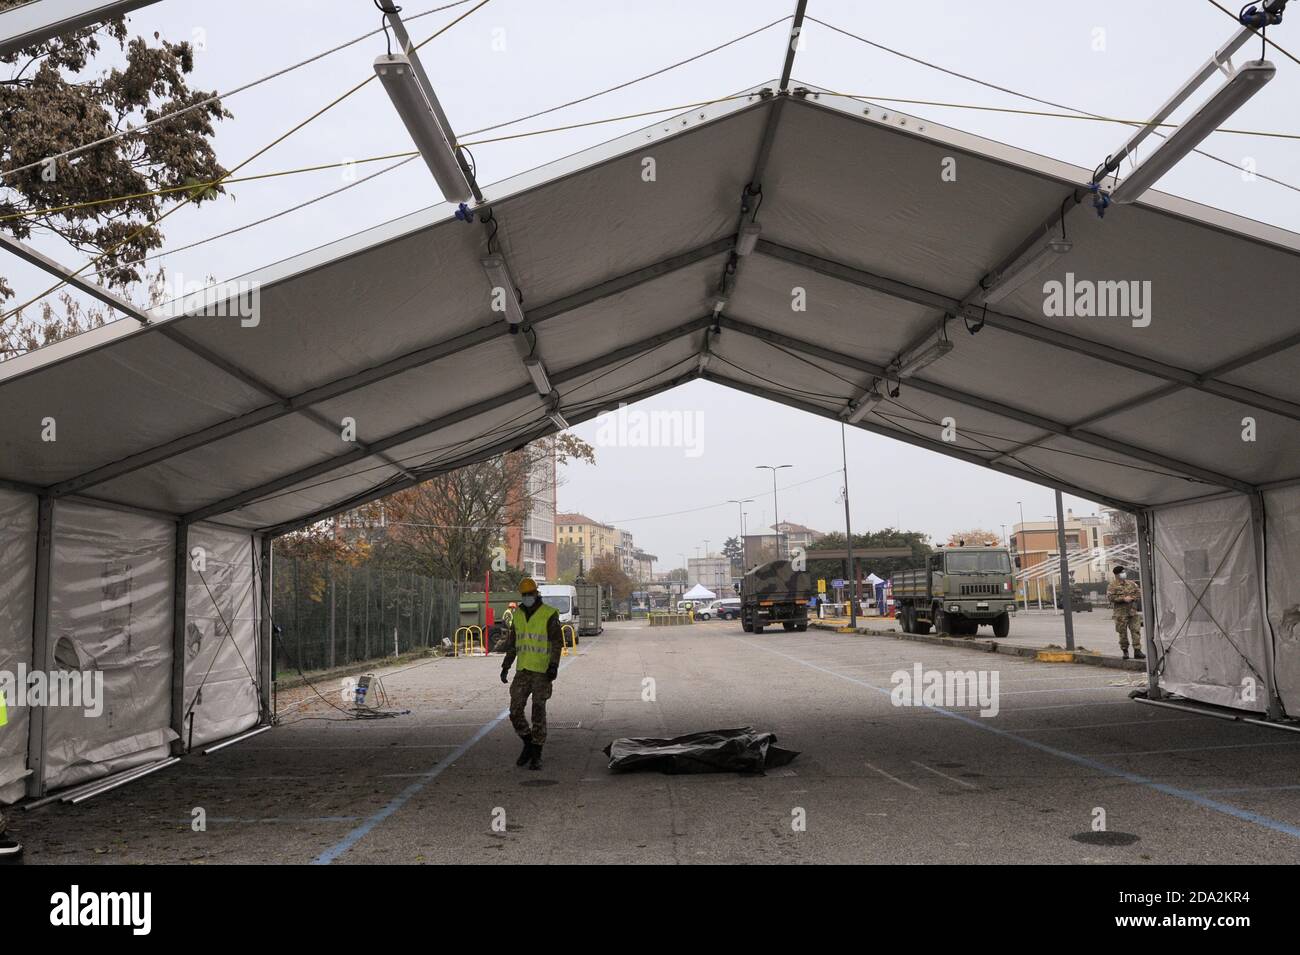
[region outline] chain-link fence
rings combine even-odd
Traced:
[[[273,620],[281,629],[276,645],[275,672],[324,670],[395,655],[440,644],[444,637],[451,638],[459,624],[460,590],[455,582],[431,578],[375,560],[355,566],[276,555],[273,564],[274,595]]]

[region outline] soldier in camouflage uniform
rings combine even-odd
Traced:
[[[1133,657],[1141,661],[1145,656],[1141,649],[1141,615],[1137,607],[1141,597],[1141,589],[1137,583],[1127,579],[1126,567],[1116,566],[1113,571],[1114,577],[1107,590],[1107,599],[1112,609],[1114,623],[1123,657],[1128,660],[1130,637],[1133,645]]]
[[[22,845],[7,835],[5,814],[0,809],[0,859],[14,859],[22,854]],[[0,691],[0,728],[8,724],[8,709],[4,694]]]
[[[563,650],[563,640],[559,616],[555,609],[541,602],[535,581],[526,577],[520,583],[521,605],[512,615],[503,647],[505,658],[501,671],[501,681],[506,684],[511,664],[518,660],[515,676],[510,685],[510,721],[525,745],[515,764],[522,767],[526,762],[533,771],[542,767],[542,749],[547,737],[546,702],[550,697]],[[532,726],[523,713],[530,694],[532,698]]]

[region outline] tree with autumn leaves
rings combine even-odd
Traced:
[[[190,89],[188,78],[195,66],[192,44],[129,35],[125,18],[118,17],[0,56],[0,169],[15,171],[0,179],[0,228],[21,241],[42,234],[58,236],[76,251],[99,260],[83,274],[110,287],[126,290],[147,279],[147,256],[164,245],[160,219],[179,204],[211,201],[224,190],[211,184],[227,175],[211,144],[215,122],[231,117],[214,93]],[[97,306],[83,309],[71,296],[14,305],[15,291],[0,274],[0,360],[104,324],[111,316]],[[105,139],[112,140],[62,158],[60,154]],[[21,5],[27,0],[0,0],[0,10]],[[149,123],[179,110],[179,115],[143,129]],[[132,128],[141,130],[112,138]]]

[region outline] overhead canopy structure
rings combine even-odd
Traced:
[[[120,665],[172,665],[171,732],[185,733],[188,622],[180,576],[194,535],[223,542],[233,602],[262,572],[267,539],[553,432],[698,377],[985,467],[1138,513],[1158,605],[1147,610],[1168,650],[1159,677],[1169,689],[1239,706],[1300,713],[1300,651],[1279,629],[1300,596],[1300,329],[1300,236],[1158,192],[1100,218],[1071,199],[1092,172],[826,91],[773,83],[485,188],[497,239],[444,203],[301,254],[221,286],[202,309],[179,303],[168,316],[143,313],[92,286],[131,317],[0,365],[0,475],[16,517],[0,544],[26,556],[35,625],[8,619],[0,645],[47,660],[59,625],[76,640],[91,603],[59,616],[59,593],[156,564],[157,611],[156,656]],[[989,305],[980,280],[1059,227],[1073,247],[1016,290]],[[1129,307],[1112,317],[1057,317],[1044,313],[1047,280]],[[498,310],[481,260],[491,250],[505,257],[526,318],[519,336]],[[265,616],[249,605],[243,638],[264,669],[269,655]],[[226,729],[256,719],[265,703],[250,699],[214,720]],[[936,360],[913,370],[911,359],[945,340]],[[1251,674],[1261,677],[1255,698],[1240,689]],[[144,523],[113,531],[111,515]]]
[[[695,601],[698,600],[711,600],[716,598],[716,594],[701,584],[697,584],[688,591],[682,595],[682,599]]]

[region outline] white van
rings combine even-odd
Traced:
[[[542,601],[556,610],[561,624],[576,624],[578,617],[577,592],[573,585],[555,584],[538,584],[538,590]]]

